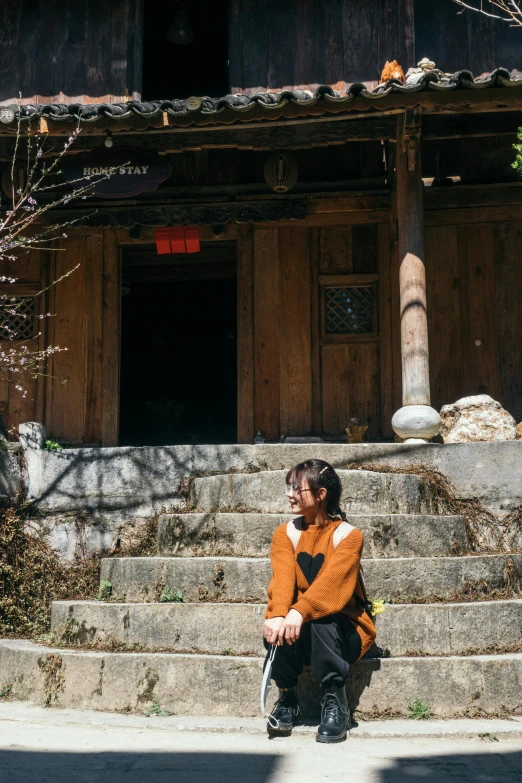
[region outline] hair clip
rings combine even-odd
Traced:
[[[323,475],[321,474],[328,469],[328,466],[326,466],[320,471],[319,476]]]

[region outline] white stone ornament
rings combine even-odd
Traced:
[[[410,440],[426,441],[438,434],[441,424],[441,420],[437,411],[430,406],[426,405],[409,405],[401,408],[395,413],[392,419],[392,425],[394,432],[407,442]]]
[[[39,450],[44,448],[46,437],[46,431],[43,424],[36,422],[27,422],[23,423],[20,423],[18,428],[20,441],[24,449],[28,449]]]
[[[0,121],[4,124],[11,124],[15,119],[16,115],[14,110],[8,107],[2,107],[0,110]]]
[[[463,398],[452,404],[444,406],[441,410],[442,427],[441,432],[444,443],[459,443],[470,442],[515,440],[517,436],[517,429],[515,420],[499,403],[487,395],[477,395]]]

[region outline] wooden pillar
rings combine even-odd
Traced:
[[[404,439],[425,439],[437,434],[440,424],[439,414],[430,407],[429,357],[426,285],[424,255],[423,190],[420,141],[421,121],[420,110],[412,110],[398,116],[396,163],[396,188],[399,258],[400,316],[402,377],[402,407],[394,416],[392,421],[393,429]]]

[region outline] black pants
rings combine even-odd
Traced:
[[[273,664],[271,677],[279,688],[288,688],[296,686],[305,665],[310,665],[318,680],[324,688],[342,687],[346,681],[350,665],[357,661],[361,652],[361,639],[354,626],[344,615],[336,614],[303,624],[299,640],[290,645],[285,641],[282,646],[277,648]],[[269,651],[271,646],[265,641],[265,648]]]

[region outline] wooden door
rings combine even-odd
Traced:
[[[318,230],[315,292],[314,339],[315,372],[317,377],[315,385],[315,428],[328,438],[345,440],[345,428],[351,417],[357,417],[368,424],[368,438],[373,439],[390,436],[392,377],[389,274],[389,226],[357,225],[346,227],[326,227]]]

